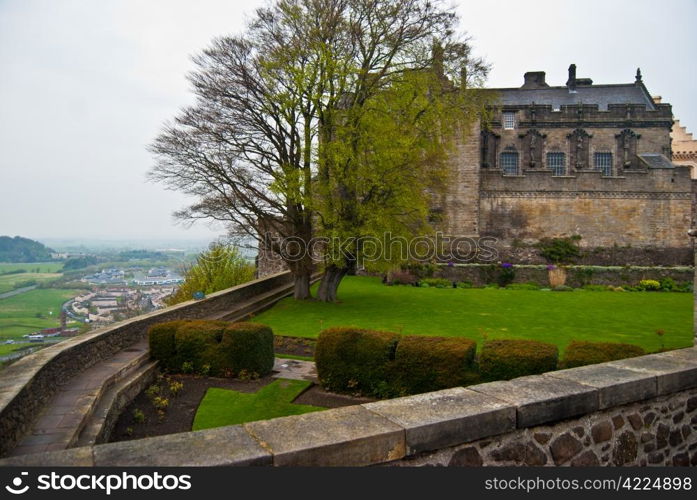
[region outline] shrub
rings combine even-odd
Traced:
[[[174,321],[157,324],[151,327],[148,332],[149,346],[152,358],[160,360],[160,368],[170,371],[178,371],[181,367],[181,363],[176,364],[175,355],[176,351],[175,346],[175,334],[178,328],[187,322],[184,321]]]
[[[555,287],[551,290],[558,292],[571,292],[575,290],[571,287],[566,285],[559,285]]]
[[[656,280],[652,280],[649,279],[645,280],[641,280],[637,286],[640,290],[649,291],[657,291],[661,289],[661,283]]]
[[[389,273],[387,279],[387,283],[391,285],[411,285],[417,282],[419,280],[415,275],[408,271],[402,270],[396,270]]]
[[[426,278],[419,282],[420,286],[428,285],[428,287],[445,288],[451,288],[453,283],[449,280],[444,278]]]
[[[229,324],[224,330],[216,355],[210,357],[210,370],[212,374],[232,374],[238,377],[243,370],[250,374],[250,378],[255,378],[269,374],[274,366],[273,332],[270,327],[261,324],[245,322]]]
[[[395,333],[368,330],[350,327],[328,329],[321,332],[316,344],[315,359],[319,380],[324,388],[331,391],[372,396],[382,396],[389,395],[389,383],[390,365],[394,358],[399,335]]]
[[[457,282],[457,288],[465,289],[469,289],[473,288],[473,283],[469,281],[460,281],[462,282]]]
[[[473,367],[476,345],[475,341],[464,338],[454,338],[411,336],[403,336],[398,341],[393,368],[394,380],[394,389],[399,395],[423,393],[473,383],[477,377]]]
[[[661,290],[666,291],[672,291],[676,288],[677,284],[676,283],[672,278],[668,277],[664,278],[660,281],[660,286]]]
[[[644,355],[645,351],[641,347],[629,344],[619,343],[587,342],[583,341],[572,341],[567,348],[565,354],[562,367],[569,368],[605,362]]]
[[[540,255],[552,263],[570,263],[580,256],[580,251],[577,243],[582,238],[578,235],[570,237],[558,238],[543,238],[536,246],[540,251]]]
[[[513,265],[509,263],[503,263],[500,268],[496,279],[496,283],[501,287],[505,287],[513,282],[516,274]]]
[[[186,362],[190,362],[193,366],[193,372],[200,372],[204,364],[206,364],[217,349],[224,329],[230,324],[224,321],[215,321],[195,320],[193,321],[187,321],[178,327],[175,336],[175,366],[181,366]]]
[[[538,374],[557,369],[558,349],[555,345],[531,340],[493,340],[484,342],[479,359],[479,365],[482,378],[486,380],[506,380],[522,376]]]
[[[274,363],[273,334],[270,328],[264,325],[249,323],[231,323],[223,321],[213,321],[195,320],[172,322],[152,327],[149,332],[150,344],[155,347],[151,352],[152,356],[170,371],[218,376],[237,376],[242,370],[259,377],[270,373]]]

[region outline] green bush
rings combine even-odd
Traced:
[[[315,359],[318,377],[323,387],[330,391],[381,397],[392,395],[390,380],[391,363],[394,359],[399,335],[395,333],[369,330],[350,327],[326,329],[320,333],[316,344]]]
[[[677,284],[676,283],[672,278],[668,277],[664,278],[660,281],[660,286],[663,291],[672,291],[676,288]]]
[[[457,282],[457,288],[464,289],[469,289],[473,288],[473,283],[470,281],[459,281],[461,282]]]
[[[645,280],[641,280],[638,285],[637,288],[644,291],[657,291],[661,290],[661,286],[660,282],[656,280],[647,279]]]
[[[531,340],[492,340],[484,343],[479,359],[479,366],[481,375],[484,380],[506,380],[522,376],[538,374],[557,369],[558,359],[558,349],[555,345]]]
[[[211,357],[211,373],[239,376],[244,369],[253,378],[270,373],[273,367],[274,361],[273,333],[270,327],[261,324],[244,322],[230,324],[223,331],[222,338],[215,355]]]
[[[629,344],[619,343],[587,342],[583,341],[572,341],[567,348],[561,366],[565,368],[569,368],[611,361],[644,355],[645,351],[641,347]]]
[[[251,323],[233,323],[221,321],[192,320],[194,321],[177,321],[155,325],[149,329],[149,340],[152,357],[160,361],[160,366],[167,371],[185,373],[203,373],[215,376],[238,376],[242,372],[256,376],[263,376],[269,374],[274,363],[273,334],[268,326]]]
[[[402,336],[398,342],[393,366],[395,395],[415,394],[470,384],[478,379],[473,367],[476,348],[475,341],[464,338],[454,338],[414,336]]]
[[[148,334],[150,353],[151,351],[151,357],[160,361],[160,368],[171,371],[181,369],[181,365],[177,366],[175,358],[176,353],[175,342],[175,334],[178,328],[183,325],[186,321],[174,321],[170,322],[162,323],[150,327]]]
[[[540,255],[545,258],[550,262],[557,264],[571,263],[581,255],[578,245],[578,241],[582,238],[578,235],[570,237],[558,238],[543,238],[536,246],[540,251]]]
[[[422,286],[427,285],[428,287],[445,288],[451,288],[453,283],[449,280],[444,278],[427,278],[420,280],[419,285]]]
[[[229,323],[224,321],[216,321],[195,320],[191,321],[187,321],[178,327],[175,336],[175,348],[176,352],[173,365],[177,367],[182,367],[183,363],[188,362],[192,364],[194,372],[199,372],[204,365],[214,356],[222,337],[222,333]]]

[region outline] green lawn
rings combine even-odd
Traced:
[[[300,405],[291,403],[298,395],[311,385],[311,382],[298,380],[278,379],[255,393],[244,393],[231,390],[216,388],[209,388],[199,406],[193,422],[193,430],[197,430],[238,424],[254,421],[323,410],[324,408],[306,405]]]
[[[0,342],[10,338],[16,338],[40,329],[59,326],[60,308],[65,301],[79,294],[80,290],[46,289],[37,289],[25,293],[4,299],[0,299]],[[37,318],[37,313],[43,314],[43,318]]]
[[[655,331],[665,331],[663,339],[666,348],[677,348],[693,345],[692,309],[693,296],[687,293],[636,292],[595,292],[579,290],[572,292],[533,291],[498,289],[446,289],[383,285],[379,278],[347,277],[342,282],[339,292],[340,303],[330,304],[313,301],[296,301],[291,298],[284,299],[272,308],[256,316],[253,320],[271,326],[275,334],[315,338],[322,329],[335,326],[354,326],[393,331],[398,333],[436,336],[464,336],[480,342],[484,339],[525,338],[554,343],[563,349],[573,340],[620,342],[638,345],[649,351],[661,349],[661,342]]]

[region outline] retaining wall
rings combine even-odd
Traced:
[[[693,282],[694,271],[692,267],[618,267],[582,266],[569,266],[567,270],[567,286],[579,287],[587,284],[623,286],[636,286],[641,280],[648,279],[660,281],[665,278],[671,278],[676,282]],[[441,265],[434,275],[455,281],[468,281],[477,287],[496,282],[496,277],[501,269],[499,265],[483,264],[461,264],[451,266]],[[549,284],[548,271],[545,266],[535,265],[514,265],[515,275],[514,283],[525,283],[530,282],[545,286]]]

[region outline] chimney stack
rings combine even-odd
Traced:
[[[533,89],[546,88],[550,86],[546,82],[546,76],[545,72],[539,71],[534,72],[526,72],[524,75],[524,85],[520,88],[527,89]]]
[[[575,64],[571,64],[568,69],[568,79],[566,83],[566,84],[570,91],[571,91],[575,90],[576,84],[576,66]]]

